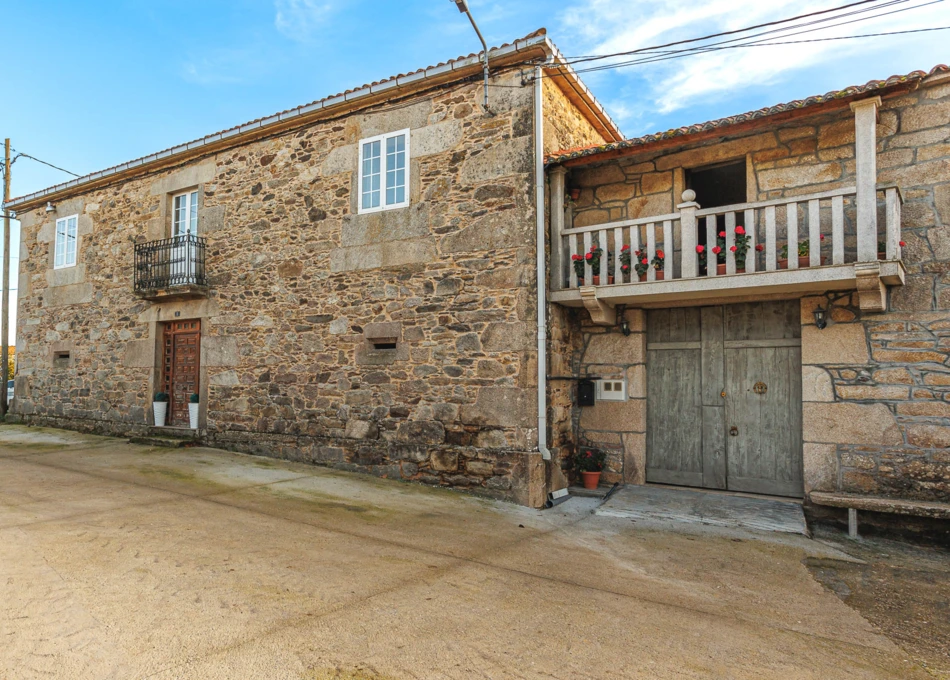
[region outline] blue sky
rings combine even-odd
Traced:
[[[4,62],[0,137],[11,136],[14,148],[78,173],[91,172],[361,84],[476,51],[480,46],[467,21],[450,0],[98,0],[94,2],[0,0],[0,16],[11,60]],[[629,137],[715,118],[948,61],[948,31],[896,37],[733,50],[582,76]],[[565,55],[586,55],[643,47],[844,4],[848,0],[705,0],[468,0],[490,45],[510,41],[544,26]],[[950,2],[937,2],[925,7],[798,38],[805,38],[950,25]],[[23,158],[13,166],[14,197],[69,179],[67,175]],[[928,0],[909,0],[879,12],[925,4]]]

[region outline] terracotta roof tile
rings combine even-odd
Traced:
[[[546,156],[545,164],[554,164],[573,159],[587,157],[607,152],[632,148],[667,139],[685,136],[763,118],[780,113],[809,107],[834,100],[888,88],[896,85],[918,81],[935,74],[950,72],[950,67],[940,64],[928,72],[917,70],[905,75],[895,75],[883,80],[873,80],[863,85],[859,85],[769,107],[728,117],[673,129],[609,144],[603,144],[558,151]]]

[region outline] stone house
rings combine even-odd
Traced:
[[[112,434],[148,434],[152,423],[152,394],[169,393],[169,426],[187,428],[189,396],[199,394],[200,437],[210,445],[473,490],[535,506],[544,501],[545,470],[538,444],[538,385],[536,251],[543,194],[535,190],[543,173],[543,154],[561,148],[623,139],[617,128],[542,31],[490,51],[491,82],[485,111],[479,54],[376,82],[13,200],[22,231],[19,289],[18,369],[12,413],[28,422]]]
[[[823,505],[947,517],[950,498],[950,100],[950,69],[940,67],[660,134],[549,153],[550,325],[552,373],[591,378],[597,391],[593,405],[578,408],[573,391],[559,382],[551,391],[553,449],[565,449],[575,442],[609,451],[607,480],[638,484],[650,482],[798,497]]]
[[[806,498],[811,504],[842,504],[845,497],[896,499],[945,517],[950,484],[950,70],[940,67],[661,134],[626,140],[542,31],[490,52],[489,108],[484,110],[478,54],[381,81],[11,201],[22,222],[16,415],[28,422],[117,434],[151,432],[151,394],[170,391],[172,426],[184,426],[187,395],[200,395],[200,438],[211,445],[469,490],[538,507],[548,492],[566,486],[566,459],[581,445],[608,451],[607,483],[661,483]]]

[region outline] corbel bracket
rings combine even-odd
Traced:
[[[886,311],[886,288],[881,278],[881,266],[879,262],[855,263],[855,270],[856,282],[859,299],[859,306],[862,311],[869,312],[881,312]]]
[[[582,302],[590,314],[593,322],[598,325],[608,326],[612,326],[616,324],[616,312],[614,306],[602,300],[597,298],[597,288],[593,286],[586,286],[579,289]]]

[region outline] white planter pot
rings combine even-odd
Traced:
[[[189,411],[190,429],[199,429],[199,424],[198,420],[199,418],[199,408],[200,404],[196,403],[189,403]]]
[[[156,427],[165,427],[168,406],[168,402],[153,402],[153,408],[155,424]]]

